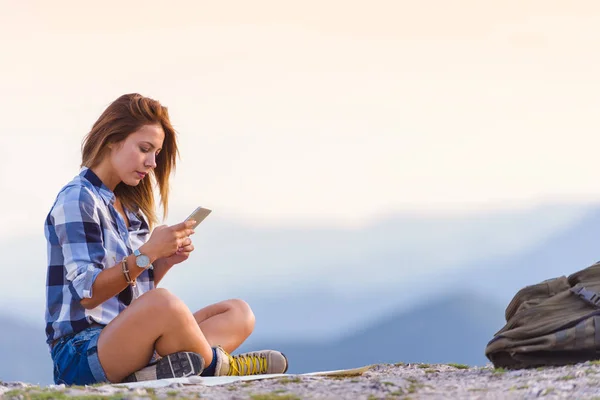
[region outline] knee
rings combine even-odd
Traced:
[[[164,288],[157,288],[149,291],[145,293],[141,298],[145,298],[146,300],[156,304],[157,305],[160,303],[167,303],[171,301],[175,301],[176,296],[168,290]]]
[[[236,315],[236,319],[241,324],[240,328],[249,335],[253,332],[255,324],[255,316],[251,308],[248,303],[240,299],[232,299],[228,301],[229,305],[232,311]]]
[[[154,314],[159,313],[166,316],[178,318],[183,316],[187,317],[191,313],[190,311],[183,301],[166,289],[162,288],[156,288],[144,294],[143,297],[148,296],[147,300],[150,304],[149,310]]]

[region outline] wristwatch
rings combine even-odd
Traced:
[[[135,249],[133,253],[136,257],[136,265],[141,268],[143,269],[147,269],[152,268],[152,265],[148,256],[140,252],[139,249]]]

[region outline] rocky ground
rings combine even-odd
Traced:
[[[600,362],[587,362],[567,367],[539,368],[532,370],[508,371],[490,366],[473,368],[462,365],[394,364],[374,365],[360,376],[332,377],[297,375],[260,380],[232,383],[220,386],[184,385],[177,383],[163,388],[127,388],[116,385],[100,385],[84,387],[71,387],[57,386],[41,387],[20,383],[0,383],[0,395],[6,399],[49,399],[54,398],[117,399],[121,398],[136,399],[150,398],[155,399],[186,398],[271,400],[314,399],[441,399],[451,398],[472,399],[525,399],[542,397],[547,399],[570,398],[585,399],[600,398]]]

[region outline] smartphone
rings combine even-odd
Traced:
[[[211,213],[211,210],[206,208],[201,207],[197,207],[185,220],[185,221],[190,220],[195,220],[196,224],[191,228],[194,229]]]

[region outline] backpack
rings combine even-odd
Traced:
[[[591,266],[574,273],[567,277],[563,276],[547,280],[537,284],[525,287],[518,291],[507,307],[505,313],[506,325],[494,335],[493,339],[486,345],[485,356],[497,367],[516,369],[543,366],[572,364],[585,361],[600,359],[600,261]]]

